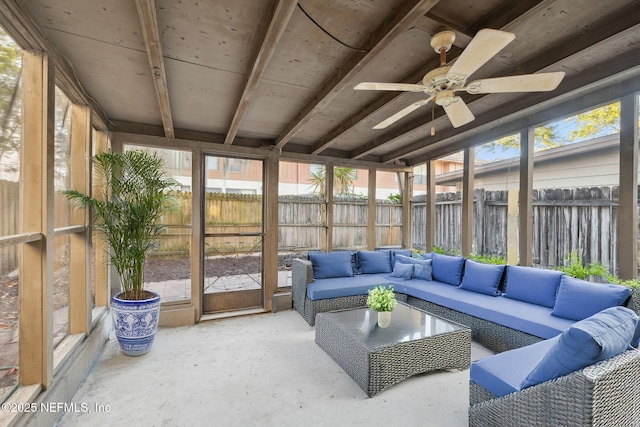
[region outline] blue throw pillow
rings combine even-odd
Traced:
[[[429,281],[433,280],[432,277],[432,269],[431,260],[424,260],[427,262],[416,264],[414,265],[414,269],[413,278],[420,279]]]
[[[425,264],[431,261],[429,260],[422,259],[420,258],[416,258],[399,254],[395,255],[395,259],[394,266],[396,261],[405,264]]]
[[[465,259],[463,257],[443,255],[435,253],[433,253],[432,264],[432,275],[433,279],[442,282],[456,286],[460,285],[462,277]]]
[[[429,253],[425,253],[421,254],[421,256],[424,260],[425,259],[431,260],[433,257],[433,252],[427,252]]]
[[[563,273],[559,271],[542,269],[532,267],[514,266],[508,266],[506,280],[507,282],[504,296],[510,298],[552,308],[554,307],[557,292]]]
[[[460,288],[489,295],[496,296],[500,295],[501,293],[498,289],[504,271],[505,265],[499,265],[485,264],[466,259],[465,263],[464,274]]]
[[[555,305],[552,312],[554,316],[575,320],[582,320],[607,308],[623,304],[631,294],[631,290],[625,286],[609,284],[601,284],[589,282],[564,275],[561,280],[559,287]]]
[[[309,256],[312,266],[314,279],[321,279],[341,277],[350,277],[354,275],[352,264],[352,251],[337,251],[335,252],[310,252]]]
[[[407,279],[411,278],[414,272],[414,264],[407,264],[396,262],[394,266],[393,271],[391,274],[392,277]]]
[[[359,273],[362,274],[388,273],[392,271],[390,251],[384,250],[378,251],[358,251],[357,255],[359,266]]]
[[[633,337],[638,321],[638,317],[632,310],[618,306],[606,309],[588,318],[575,323],[569,329],[562,333],[558,341],[522,382],[520,388],[525,388],[566,375],[570,373],[584,368],[599,361],[613,357],[625,351],[628,347]]]
[[[391,252],[391,265],[395,265],[397,255],[401,255],[407,257],[411,257],[412,255],[412,249],[392,249]]]

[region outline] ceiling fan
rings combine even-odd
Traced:
[[[421,84],[362,82],[355,86],[355,90],[371,90],[424,92],[428,98],[417,101],[376,125],[373,129],[381,129],[385,128],[434,99],[435,104],[442,106],[453,126],[457,128],[475,120],[474,116],[462,99],[454,93],[462,90],[472,94],[520,92],[541,92],[554,90],[564,78],[565,72],[557,72],[520,75],[476,80],[466,84],[467,78],[516,38],[513,33],[490,29],[482,29],[476,35],[462,53],[452,65],[446,65],[446,52],[449,51],[455,39],[455,33],[451,31],[442,31],[433,36],[430,44],[440,56],[440,66],[425,75]]]

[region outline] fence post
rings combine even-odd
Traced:
[[[467,256],[472,253],[473,233],[473,220],[474,180],[474,172],[475,154],[474,147],[464,149],[464,170],[463,174],[462,209],[462,216],[461,245],[462,255]]]
[[[518,239],[518,206],[519,190],[509,190],[508,195],[507,229],[507,264],[512,265],[517,265],[518,261],[519,248]]]

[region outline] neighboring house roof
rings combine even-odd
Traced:
[[[599,156],[602,151],[615,149],[617,151],[619,143],[619,134],[614,134],[575,143],[568,144],[558,147],[534,153],[534,167],[549,162],[562,162],[575,161],[577,157],[590,157]],[[512,173],[519,169],[519,156],[514,156],[513,158],[490,162],[482,165],[475,164],[474,175],[476,178],[491,174],[495,175]],[[463,174],[463,170],[457,170],[436,176],[436,185],[454,185],[462,180]],[[585,175],[586,178],[591,175]]]

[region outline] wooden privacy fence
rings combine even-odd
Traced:
[[[616,241],[618,221],[618,187],[595,187],[591,188],[534,190],[533,195],[533,263],[547,267],[562,266],[574,251],[587,263],[598,262],[616,272]],[[236,234],[236,236],[210,237],[206,239],[206,253],[213,254],[255,250],[261,239],[243,234],[258,233],[262,230],[262,200],[260,195],[208,193],[204,201],[205,231],[211,234]],[[326,245],[326,204],[321,198],[310,196],[280,196],[278,210],[279,219],[278,242],[280,251],[291,252],[324,249]],[[507,257],[508,191],[486,191],[479,189],[474,192],[474,225],[472,249],[475,254]],[[334,204],[333,245],[335,249],[367,248],[367,234],[368,202],[361,197],[339,197]],[[168,225],[168,232],[164,234],[156,255],[190,255],[192,195],[188,192],[177,192],[180,210],[167,214],[161,222]],[[436,197],[436,227],[435,244],[447,250],[460,250],[461,210],[460,193],[438,193]],[[379,199],[376,204],[376,247],[399,247],[402,243],[402,205]],[[0,235],[17,234],[18,183],[0,180]],[[414,247],[425,248],[425,196],[417,196],[412,199],[412,239]],[[18,268],[17,245],[0,249],[0,274],[4,275]],[[514,217],[510,223],[518,224]]]
[[[205,251],[211,254],[230,253],[255,250],[257,239],[253,236],[242,236],[242,234],[261,232],[262,219],[262,201],[260,195],[208,193],[204,201],[205,223],[205,232],[209,234],[239,234],[235,236],[225,236],[211,237],[206,238]],[[280,196],[278,210],[279,220],[278,237],[279,251],[299,251],[320,250],[326,247],[326,202],[317,196]],[[337,249],[367,248],[367,231],[368,203],[360,197],[338,197],[334,205],[333,247]],[[167,224],[168,231],[162,236],[161,244],[154,255],[185,255],[190,253],[191,224],[191,193],[178,191],[177,196],[182,207],[177,211],[171,212],[162,219],[162,223]],[[376,246],[401,246],[402,226],[402,205],[379,199],[376,208]]]
[[[572,253],[577,253],[585,263],[601,263],[613,272],[617,271],[617,263],[618,187],[594,187],[588,188],[533,190],[533,263],[545,267],[556,267],[565,264]],[[507,257],[507,233],[509,192],[505,191],[486,191],[479,189],[474,192],[473,252],[480,255]],[[460,250],[461,210],[461,196],[459,192],[436,194],[436,226],[435,245],[450,251]],[[412,204],[413,241],[414,247],[425,247],[425,196],[415,197]],[[512,197],[517,197],[517,192],[512,192]],[[516,218],[512,218],[512,223],[517,224]]]
[[[326,203],[321,198],[305,196],[281,196],[279,200],[279,249],[283,251],[298,251],[319,250],[326,247]],[[360,196],[340,196],[335,199],[333,217],[333,249],[354,249],[367,247],[368,202]],[[376,246],[401,246],[402,228],[402,205],[379,199],[376,204]]]

